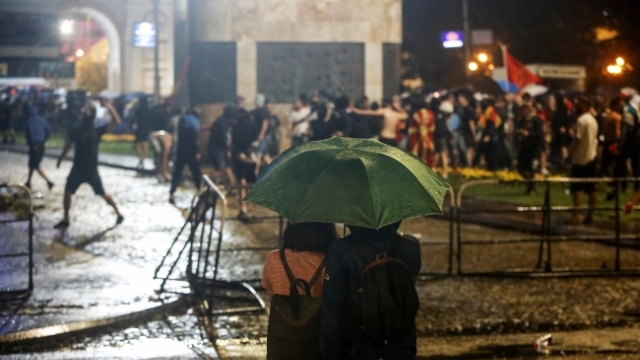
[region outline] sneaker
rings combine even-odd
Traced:
[[[28,182],[23,185],[29,189],[31,189],[31,184]]]
[[[118,215],[116,222],[116,225],[120,225],[124,220],[124,217],[122,215]]]
[[[69,221],[62,220],[57,224],[54,227],[54,229],[65,229],[69,227]]]
[[[584,225],[589,225],[593,224],[593,217],[588,216],[586,217],[585,218],[583,222]]]
[[[54,187],[54,183],[50,181],[48,181],[47,184],[49,190],[50,190]]]
[[[172,205],[175,205],[176,204],[174,195],[170,195],[169,199],[169,203]]]

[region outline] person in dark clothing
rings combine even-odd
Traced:
[[[232,170],[231,150],[232,142],[232,129],[236,121],[236,107],[229,105],[224,110],[222,115],[214,121],[209,130],[211,130],[207,146],[208,155],[216,172],[216,184],[220,181],[220,173],[224,171],[229,179],[229,184],[230,190],[235,184],[235,177]]]
[[[2,144],[6,144],[8,143],[15,144],[15,132],[13,128],[13,118],[14,110],[9,95],[6,95],[6,98],[0,102],[0,130],[3,134]]]
[[[96,195],[101,196],[114,210],[117,216],[116,225],[122,223],[124,219],[112,197],[105,193],[100,176],[98,172],[98,148],[102,135],[114,129],[121,121],[119,116],[111,104],[107,103],[105,105],[110,113],[112,119],[110,123],[96,127],[96,108],[90,105],[86,106],[82,112],[81,124],[70,132],[70,138],[71,142],[67,142],[57,162],[58,169],[62,160],[70,150],[75,143],[75,151],[73,161],[73,166],[67,180],[64,197],[64,217],[62,221],[55,225],[55,229],[64,229],[69,227],[69,211],[71,204],[72,195],[76,192],[80,185],[86,182],[92,187]]]
[[[501,164],[500,158],[496,155],[499,148],[496,143],[499,138],[497,132],[502,123],[502,120],[495,108],[494,100],[490,99],[485,99],[481,102],[482,114],[478,122],[478,127],[481,131],[481,137],[474,163],[477,163],[480,156],[484,156],[488,171],[489,170],[494,171],[499,169]]]
[[[256,178],[255,170],[256,162],[255,156],[257,147],[255,143],[258,137],[258,131],[248,112],[243,109],[239,109],[237,115],[237,124],[233,127],[232,134],[232,152],[236,177],[240,183],[239,199],[242,204],[240,213],[238,215],[239,220],[245,220],[248,218],[246,202],[242,201],[246,195],[248,183],[255,182]]]
[[[461,115],[460,113],[461,120],[462,132],[467,146],[466,158],[467,162],[467,166],[472,166],[475,153],[476,141],[476,121],[475,104],[472,95],[465,92],[459,93],[458,99],[461,109]]]
[[[333,119],[332,112],[328,109],[327,104],[321,103],[316,106],[317,117],[318,118],[310,122],[311,133],[310,140],[313,141],[318,141],[328,139],[332,137],[337,130],[335,120]]]
[[[149,136],[152,131],[151,125],[152,119],[151,120],[152,114],[146,97],[140,98],[136,111],[134,123],[135,127],[135,144],[136,152],[139,158],[138,168],[144,168],[144,161],[147,157],[149,150]]]
[[[270,101],[265,99],[263,107],[255,110],[253,115],[256,128],[258,131],[257,159],[255,173],[259,174],[263,161],[267,166],[273,161],[273,157],[277,156],[279,149],[276,133],[280,123],[279,119],[274,113],[274,104]]]
[[[543,126],[542,121],[537,114],[535,110],[530,105],[525,110],[523,118],[519,121],[516,133],[518,134],[520,147],[518,153],[518,172],[526,179],[533,179],[535,176],[534,161],[540,157],[539,153],[541,148],[540,144],[543,136]],[[535,190],[535,183],[529,183],[527,190],[527,194],[532,194]]]
[[[389,360],[398,359],[414,359],[416,355],[416,330],[414,324],[407,339],[397,342],[389,342],[382,346],[372,346],[357,318],[359,291],[361,284],[361,279],[363,268],[375,259],[377,254],[388,251],[395,238],[400,242],[398,258],[405,263],[415,280],[421,268],[420,246],[417,239],[407,236],[401,236],[396,232],[401,223],[396,223],[377,230],[353,226],[349,226],[351,234],[343,239],[332,242],[327,255],[323,291],[322,320],[321,325],[320,346],[323,359],[360,359],[364,360],[383,359]],[[364,252],[369,254],[370,261],[363,263],[358,253]]]
[[[350,99],[346,96],[340,96],[335,102],[334,118],[335,122],[335,131],[334,135],[344,137],[351,137],[353,129],[353,121],[351,115],[348,111],[350,104]]]
[[[564,96],[561,94],[555,94],[555,102],[556,108],[551,120],[552,132],[554,136],[553,143],[554,151],[560,155],[561,162],[564,163],[568,156],[568,149],[572,142],[571,130],[572,124],[570,112],[566,104]]]
[[[186,113],[179,118],[178,125],[178,138],[176,156],[176,160],[174,164],[174,171],[171,183],[169,202],[175,205],[175,199],[174,194],[181,180],[184,167],[188,165],[192,175],[195,186],[199,189],[202,177],[202,173],[199,161],[200,157],[198,141],[199,133],[201,128],[198,118],[198,113],[193,110]]]
[[[51,134],[51,129],[47,121],[43,117],[39,116],[37,109],[33,106],[29,106],[30,115],[27,121],[26,136],[27,143],[29,147],[29,172],[28,179],[25,185],[31,189],[31,180],[34,171],[37,171],[46,182],[50,191],[53,187],[54,183],[50,181],[42,169],[40,165],[45,153],[45,144]]]

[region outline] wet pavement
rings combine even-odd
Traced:
[[[32,182],[35,192],[42,192],[43,198],[37,199],[35,244],[36,254],[35,291],[30,299],[20,304],[0,304],[0,334],[41,326],[113,316],[155,306],[172,298],[155,293],[160,284],[152,279],[153,273],[184,221],[184,212],[168,204],[168,187],[153,178],[139,176],[135,172],[104,167],[100,169],[105,187],[121,208],[126,222],[114,228],[115,217],[110,208],[85,185],[75,195],[71,213],[72,226],[63,234],[51,228],[62,216],[62,190],[71,164],[67,162],[57,171],[53,159],[46,158],[42,164],[57,186],[49,193],[43,180],[36,177]],[[625,333],[636,334],[640,316],[640,278],[508,279],[481,277],[425,277],[417,283],[422,306],[418,315],[419,346],[421,359],[534,358],[538,356],[523,347],[544,331],[562,334],[553,357],[566,355],[573,359],[637,358],[638,346]],[[257,359],[265,355],[268,313],[217,316],[209,319],[193,309],[179,314],[159,315],[157,319],[133,325],[128,329],[115,329],[81,338],[71,338],[39,348],[14,348],[3,359],[159,358],[202,358],[202,352],[213,357]],[[231,219],[227,221],[221,259],[220,276],[224,280],[247,281],[254,286],[268,303],[268,295],[258,287],[263,263],[268,252],[278,246],[278,218],[242,223]],[[537,260],[538,243],[502,245],[468,245],[462,251],[463,271],[489,271],[510,268],[533,268]],[[435,218],[406,221],[401,230],[418,237],[422,245],[423,273],[445,273],[448,269],[449,223]],[[612,267],[611,247],[597,244],[569,243],[554,247],[554,265],[561,267]],[[10,181],[21,182],[26,178],[26,156],[0,152],[0,182]],[[499,238],[526,237],[531,236],[516,231],[498,230],[479,225],[465,224],[462,230],[471,238],[489,242]],[[24,243],[24,227],[16,225],[0,229],[3,245],[19,246]],[[622,255],[623,264],[640,266],[640,253],[627,248]],[[194,189],[179,190],[178,207],[188,208]],[[0,274],[0,284],[16,280],[16,276],[8,275],[5,267]],[[236,199],[230,199],[228,214],[232,219],[238,209]],[[259,218],[274,215],[251,206],[251,214]],[[601,338],[604,346],[586,346]]]

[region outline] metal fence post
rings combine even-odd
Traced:
[[[454,233],[454,220],[456,206],[452,203],[450,207],[449,224],[450,222],[449,247],[449,259],[448,274],[451,275],[453,270],[453,253],[454,239],[453,241]]]
[[[620,188],[620,182],[616,179],[615,186],[615,236],[616,246],[615,271],[620,271],[620,204],[619,200]]]

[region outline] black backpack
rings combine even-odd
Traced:
[[[356,316],[372,345],[379,345],[391,341],[400,341],[406,339],[415,328],[415,319],[419,306],[419,301],[413,277],[407,265],[398,258],[401,237],[396,235],[388,251],[377,254],[374,261],[370,262],[371,255],[367,253],[365,248],[358,248],[354,249],[365,266],[361,276],[361,286],[358,290],[359,312]]]
[[[284,250],[280,250],[281,260],[290,282],[290,292],[289,296],[274,294],[271,304],[267,340],[267,360],[299,359],[320,360],[321,356],[319,347],[321,318],[322,298],[311,298],[310,289],[320,276],[325,266],[323,260],[308,284],[304,279],[296,279],[287,263]],[[299,286],[305,289],[305,294],[300,295],[298,291]]]

